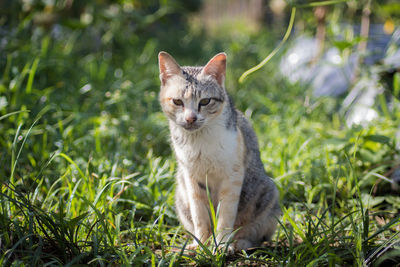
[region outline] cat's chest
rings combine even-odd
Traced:
[[[214,130],[191,136],[172,136],[175,152],[179,163],[191,173],[201,175],[210,175],[226,171],[226,170],[231,168],[237,160],[238,136],[238,132],[224,129],[216,129]]]

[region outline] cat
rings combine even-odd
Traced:
[[[221,244],[227,244],[228,240],[233,240],[228,247],[231,252],[239,251],[261,245],[263,241],[269,240],[275,231],[278,218],[281,214],[278,191],[272,179],[268,177],[261,162],[257,138],[250,123],[241,112],[236,109],[224,86],[226,67],[226,53],[218,53],[203,67],[180,67],[173,57],[164,51],[158,54],[161,85],[159,98],[162,109],[168,119],[172,145],[178,164],[176,179],[175,204],[178,217],[182,225],[202,243],[207,242],[211,234],[208,191],[215,210],[219,207],[219,214],[215,239]],[[188,249],[195,249],[198,245],[195,239]]]

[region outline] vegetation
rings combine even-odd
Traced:
[[[374,107],[379,116],[370,123],[348,126],[342,105],[343,97],[315,97],[307,86],[291,83],[278,72],[279,54],[239,85],[238,79],[244,71],[255,65],[273,50],[285,31],[285,24],[273,30],[264,27],[256,33],[236,32],[210,35],[190,19],[200,7],[200,1],[60,1],[13,1],[0,3],[0,153],[0,261],[3,266],[71,265],[192,265],[353,266],[393,264],[400,261],[399,235],[400,229],[400,197],[390,176],[399,164],[399,147],[400,103],[397,97],[400,90],[400,74],[396,73],[382,83],[385,89]],[[226,51],[228,55],[227,87],[237,105],[252,121],[259,138],[262,159],[268,172],[272,174],[280,191],[283,213],[276,236],[266,247],[231,256],[216,248],[203,246],[195,254],[184,250],[187,241],[186,234],[178,222],[173,206],[175,161],[168,143],[167,123],[158,104],[159,88],[157,54],[161,50],[167,51],[186,65],[203,64],[217,52]],[[353,12],[354,23],[361,21],[363,2],[378,6],[371,19],[383,23],[390,20],[398,25],[400,8],[396,1],[351,1],[330,6],[329,15],[335,18],[327,31],[327,44],[339,47],[344,54],[354,50],[361,40],[347,34],[344,40],[335,40],[342,11]],[[309,8],[298,10],[297,24],[308,25],[303,29],[313,34],[313,11]],[[370,67],[361,65],[359,79],[366,77],[372,72]],[[288,1],[293,5],[301,5],[306,1]]]

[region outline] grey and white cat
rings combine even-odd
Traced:
[[[234,242],[230,246],[230,251],[236,251],[260,245],[264,241],[270,239],[276,229],[277,218],[281,213],[279,203],[279,193],[274,183],[265,172],[260,157],[257,138],[249,122],[240,111],[236,110],[224,86],[226,63],[226,53],[220,53],[215,56],[203,67],[180,67],[172,57],[167,52],[159,52],[159,65],[161,85],[160,94],[160,101],[162,109],[168,118],[172,143],[178,163],[178,169],[176,177],[176,208],[178,216],[185,229],[193,234],[202,242],[206,242],[211,234],[211,226],[209,212],[209,203],[206,190],[206,183],[209,190],[214,208],[220,205],[219,215],[217,227],[217,242],[226,242],[234,230],[238,229],[233,238]],[[194,249],[198,244],[194,241],[188,248]]]

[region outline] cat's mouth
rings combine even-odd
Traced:
[[[199,129],[200,129],[202,124],[195,123],[193,124],[185,124],[181,125],[184,129],[188,131],[193,132]]]

